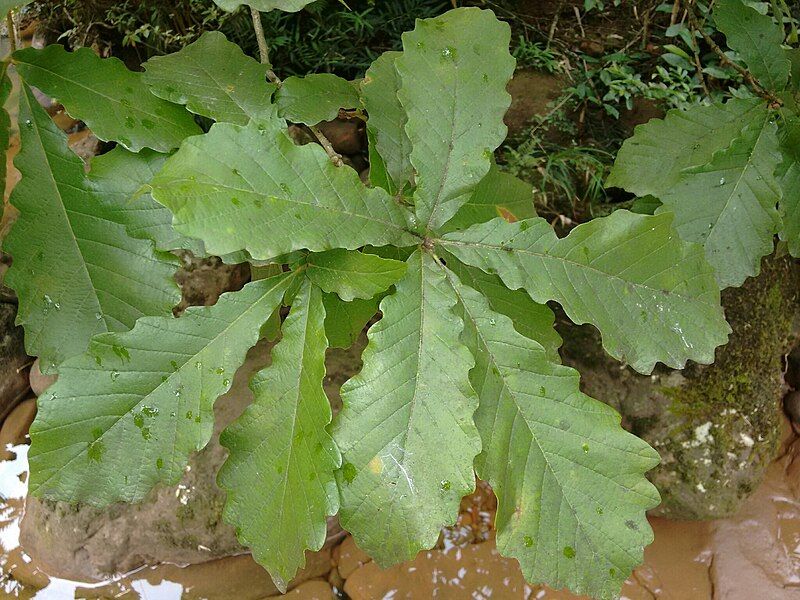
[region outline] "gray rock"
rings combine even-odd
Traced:
[[[781,402],[784,392],[781,359],[792,345],[793,318],[799,306],[800,272],[792,260],[777,259],[765,261],[761,276],[747,281],[743,288],[723,292],[723,304],[733,331],[729,343],[717,350],[715,363],[710,366],[691,364],[682,372],[661,367],[651,376],[641,376],[606,356],[600,347],[599,336],[588,326],[564,329],[564,361],[581,371],[583,389],[590,395],[611,405],[623,415],[623,426],[651,444],[661,455],[662,463],[647,475],[662,494],[662,504],[654,513],[679,519],[707,519],[731,516],[757,487],[778,450],[781,434]]]

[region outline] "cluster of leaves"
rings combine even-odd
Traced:
[[[720,0],[712,13],[717,27],[726,36],[727,44],[747,67],[752,91],[746,98],[733,98],[726,102],[669,112],[664,120],[655,120],[637,128],[635,135],[624,143],[607,183],[634,193],[657,214],[674,214],[676,230],[684,240],[702,244],[721,288],[739,285],[759,272],[761,259],[775,250],[775,235],[780,236],[793,256],[800,256],[800,113],[797,102],[800,85],[800,49],[783,45],[787,41],[783,21],[758,10],[742,0]]]
[[[502,119],[511,101],[506,89],[516,64],[508,49],[512,31],[489,11],[465,7],[422,21],[402,37],[402,50],[380,55],[358,83],[324,73],[278,80],[268,65],[251,59],[219,33],[208,33],[176,54],[150,59],[141,74],[85,49],[70,53],[59,46],[19,50],[11,59],[24,83],[20,98],[21,148],[15,163],[22,176],[10,200],[21,213],[4,245],[15,259],[6,280],[17,292],[28,352],[60,378],[41,398],[32,431],[30,491],[37,496],[96,505],[141,500],[157,484],[176,485],[191,453],[204,447],[213,433],[213,402],[229,389],[233,375],[259,337],[281,333],[270,365],[251,379],[255,402],[220,437],[230,454],[218,477],[227,494],[225,518],[281,588],[325,540],[327,516],[336,514],[362,548],[384,566],[408,559],[436,543],[441,527],[455,520],[461,498],[474,489],[476,475],[490,483],[498,498],[497,545],[502,554],[517,558],[527,579],[603,598],[614,597],[653,537],[644,513],[658,503],[658,493],[643,475],[659,461],[654,449],[621,428],[619,414],[579,390],[579,373],[561,364],[549,301],[557,302],[574,322],[595,325],[609,354],[645,374],[659,361],[679,369],[689,360],[708,364],[729,333],[713,271],[700,247],[677,236],[671,214],[644,215],[623,211],[578,226],[561,239],[533,209],[530,186],[493,166],[493,153],[508,133]],[[178,293],[170,277],[178,248],[260,265],[264,277],[220,298],[216,305],[170,314]],[[348,167],[337,167],[320,145],[294,145],[286,121],[314,125],[355,107],[368,114],[370,186]],[[343,408],[334,420],[322,387],[325,351],[331,342],[347,345],[379,307],[382,318],[369,329],[362,371],[342,386]],[[117,148],[93,160],[88,174],[31,92],[30,84],[61,100],[67,111]],[[255,10],[300,10],[307,0],[250,0]],[[215,122],[204,134],[193,114]],[[225,10],[237,9],[237,0],[215,0]],[[275,316],[283,306],[291,306],[283,324]]]

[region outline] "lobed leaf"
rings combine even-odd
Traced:
[[[334,438],[342,453],[343,467],[337,474],[341,497],[340,523],[353,534],[357,544],[383,567],[413,558],[420,549],[434,546],[442,526],[455,520],[461,498],[475,487],[472,461],[481,448],[472,416],[478,402],[467,377],[474,360],[459,339],[462,323],[452,310],[457,300],[435,260],[428,254],[418,250],[409,258],[407,275],[396,285],[396,292],[381,301],[382,319],[370,329],[361,372],[342,386],[343,408],[334,422]]]
[[[405,129],[413,148],[410,159],[416,173],[415,205],[419,231],[436,230],[447,222],[468,200],[473,190],[490,169],[493,152],[505,139],[507,132],[503,119],[512,99],[506,88],[514,71],[516,61],[509,52],[510,26],[498,20],[492,11],[462,7],[435,18],[417,20],[414,31],[403,34],[403,54],[395,60],[402,84],[398,96],[407,114]]]
[[[374,61],[367,71],[364,79],[361,84],[361,91],[363,103],[369,115],[367,126],[371,145],[382,160],[391,179],[392,192],[402,188],[413,178],[413,168],[410,161],[411,143],[405,130],[407,119],[406,113],[398,97],[401,81],[396,68],[396,61],[402,56],[402,52],[385,52]]]
[[[345,303],[358,298],[367,300],[386,290],[402,278],[406,272],[406,263],[361,252],[338,249],[310,255],[307,260],[307,277],[325,292],[336,293]]]
[[[248,284],[239,292],[223,294],[213,307],[190,307],[182,317],[142,317],[130,332],[95,335],[88,352],[63,363],[57,382],[38,400],[38,413],[30,431],[31,492],[37,496],[101,506],[120,501],[139,501],[158,483],[174,485],[182,475],[190,453],[204,448],[213,432],[213,403],[229,389],[233,374],[244,360],[246,352],[258,341],[260,327],[279,305],[294,275],[284,274]]]
[[[191,251],[195,256],[205,256],[205,251],[202,242],[179,234],[172,228],[172,214],[168,209],[157,203],[145,189],[163,165],[168,156],[145,149],[136,154],[118,146],[109,152],[95,157],[91,160],[91,170],[88,176],[88,182],[95,193],[103,197],[105,206],[109,209],[109,217],[122,226],[132,238],[153,240],[156,248],[163,251],[183,249]]]
[[[785,36],[783,25],[773,21],[772,17],[762,14],[741,0],[720,0],[714,8],[713,17],[718,29],[725,34],[728,47],[737,52],[744,61],[753,76],[768,89],[777,92],[784,90],[787,85],[790,73],[790,61],[781,46]]]
[[[254,558],[268,570],[279,589],[285,591],[287,583],[305,563],[305,549],[319,550],[325,542],[327,533],[327,516],[338,512],[339,498],[334,472],[341,466],[341,457],[326,428],[331,419],[331,408],[322,386],[325,375],[325,353],[327,346],[324,328],[325,313],[321,291],[306,280],[296,296],[282,329],[284,337],[272,350],[272,364],[254,376],[251,385],[255,399],[242,415],[221,434],[220,441],[230,452],[219,473],[218,481],[227,494],[224,516],[226,521],[235,527],[240,541],[252,549]]]
[[[793,257],[800,258],[800,118],[794,117],[785,121],[783,129],[780,133],[781,150],[783,157],[783,161],[779,168],[777,175],[782,189],[781,211],[783,219],[783,228],[780,234],[781,239],[787,242],[789,252]]]
[[[748,125],[729,147],[715,154],[712,160],[706,165],[684,171],[675,185],[661,196],[662,205],[655,213],[672,212],[676,216],[673,225],[684,240],[703,244],[708,262],[714,267],[720,288],[739,286],[749,277],[759,274],[762,257],[774,251],[774,236],[779,231],[781,222],[777,207],[781,197],[781,187],[774,175],[781,158],[776,126],[772,116],[762,114],[760,119]]]
[[[474,190],[469,199],[459,210],[456,214],[442,229],[441,233],[467,228],[475,224],[488,221],[499,216],[510,222],[531,218],[537,216],[533,201],[533,186],[510,174],[502,171],[494,163],[489,171]]]
[[[273,10],[281,10],[287,12],[297,12],[315,0],[213,0],[216,4],[225,10],[229,11],[233,11],[237,9],[243,4],[251,7],[259,11],[266,12]]]
[[[720,306],[720,294],[711,268],[705,260],[702,247],[681,241],[671,225],[672,215],[643,216],[619,209],[607,217],[595,219],[573,229],[567,237],[559,239],[547,222],[541,219],[509,223],[499,218],[464,231],[447,234],[437,242],[461,261],[489,273],[496,273],[510,289],[524,288],[535,302],[544,303],[551,300],[558,301],[575,324],[591,323],[601,332],[604,346],[611,356],[627,363],[640,373],[650,373],[658,360],[673,368],[682,368],[688,359],[707,365],[714,360],[714,349],[725,342],[730,331]]]
[[[190,114],[180,107],[152,95],[142,80],[142,74],[131,71],[117,58],[100,59],[90,48],[81,48],[69,53],[61,45],[50,45],[43,49],[25,48],[14,53],[13,61],[23,79],[61,102],[72,117],[83,120],[97,137],[106,141],[116,141],[135,153],[145,147],[164,152],[177,148],[186,137],[202,133]],[[91,79],[85,76],[91,72]]]
[[[92,336],[103,332],[128,330],[143,315],[169,315],[181,298],[173,277],[178,264],[175,258],[153,252],[151,243],[129,237],[117,220],[112,198],[106,198],[103,187],[96,188],[86,178],[82,161],[68,148],[67,139],[37,102],[30,88],[24,85],[20,95],[21,149],[14,162],[22,177],[9,200],[21,212],[5,241],[4,249],[14,257],[14,263],[6,277],[6,284],[16,290],[19,300],[18,323],[25,327],[26,351],[40,358],[43,371],[51,372],[64,360],[85,351]]]
[[[465,325],[463,338],[477,359],[469,378],[481,401],[474,418],[482,439],[483,450],[476,460],[477,475],[490,483],[499,500],[495,524],[499,552],[517,559],[527,580],[599,598],[616,598],[627,576],[642,562],[643,548],[654,540],[645,512],[659,504],[659,494],[643,473],[659,464],[659,455],[643,441],[621,428],[620,417],[612,408],[580,392],[578,372],[552,361],[541,345],[517,333],[508,318],[492,310],[485,297],[463,284],[450,272],[449,279],[459,299]]]
[[[237,44],[228,41],[223,33],[215,31],[208,31],[195,41],[176,53],[151,58],[143,65],[146,70],[142,78],[153,94],[170,102],[185,105],[189,111],[215,120],[245,125],[252,119],[268,119],[274,117],[275,109],[271,99],[277,85],[265,81],[268,67],[245,55]]]
[[[636,127],[634,135],[623,143],[605,186],[623,188],[641,197],[651,195],[659,199],[677,183],[684,169],[706,165],[718,149],[728,147],[747,125],[763,117],[766,112],[766,104],[758,99],[733,99],[726,103],[707,106],[697,106],[687,110],[670,110],[664,119],[653,119],[647,123]]]
[[[340,109],[356,108],[360,106],[360,99],[356,88],[354,84],[338,76],[328,73],[310,74],[303,77],[290,77],[285,79],[275,95],[275,101],[279,115],[293,122],[315,125],[323,121],[330,121],[337,117]]]
[[[354,170],[334,167],[322,148],[314,144],[296,146],[282,128],[261,129],[252,123],[245,127],[217,122],[208,134],[187,140],[176,154],[169,158],[152,183],[152,196],[174,214],[174,228],[180,233],[203,240],[209,254],[223,255],[244,250],[255,260],[267,260],[279,255],[304,248],[317,252],[338,248],[355,249],[367,244],[382,245],[386,244],[413,245],[418,239],[408,232],[405,211],[383,190],[365,188]]]

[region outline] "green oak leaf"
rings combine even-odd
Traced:
[[[71,116],[83,120],[96,136],[102,140],[117,142],[134,152],[146,147],[158,151],[168,151],[179,146],[184,138],[203,133],[190,114],[182,108],[152,95],[142,80],[142,74],[131,71],[117,58],[100,59],[90,48],[81,48],[69,53],[61,45],[50,45],[43,49],[25,48],[14,53],[13,60],[17,70],[25,81],[60,101]],[[91,72],[91,79],[85,76]]]
[[[693,107],[687,110],[670,110],[664,119],[652,119],[648,123],[637,126],[633,136],[624,142],[605,185],[624,189],[641,197],[649,195],[659,198],[676,184],[684,169],[708,164],[717,150],[729,146],[747,125],[762,117],[766,112],[766,103],[758,99],[734,99],[724,104]]]
[[[356,341],[371,318],[377,314],[382,295],[378,295],[373,298],[365,300],[357,299],[347,302],[340,299],[336,294],[327,293],[322,297],[326,312],[325,323],[325,331],[331,348],[350,348]]]
[[[361,372],[342,386],[343,409],[334,421],[334,438],[342,453],[343,467],[337,474],[341,497],[340,523],[353,535],[358,545],[384,567],[413,558],[420,549],[433,547],[442,526],[455,520],[461,498],[475,488],[472,462],[480,449],[479,437],[471,417],[478,403],[467,376],[474,363],[471,355],[459,339],[463,323],[453,311],[457,299],[431,254],[417,250],[409,259],[407,275],[396,285],[396,292],[381,301],[382,318],[370,329]]]
[[[511,174],[501,171],[497,165],[492,165],[489,171],[474,190],[469,199],[459,210],[456,214],[440,231],[442,233],[467,228],[475,224],[485,222],[499,216],[509,221],[523,220],[537,216],[533,201],[533,186]]]
[[[259,11],[266,12],[273,10],[279,10],[287,12],[297,12],[315,0],[213,0],[216,4],[225,10],[229,11],[233,11],[237,9],[243,4],[251,7]]]
[[[503,119],[512,99],[506,88],[513,74],[516,62],[509,52],[510,26],[497,20],[493,11],[462,7],[435,18],[417,20],[414,31],[403,34],[403,53],[395,62],[402,81],[398,96],[407,114],[405,129],[413,148],[410,158],[416,173],[415,205],[419,231],[436,230],[448,221],[469,198],[472,191],[490,169],[493,152],[505,139],[507,132]]]
[[[8,112],[4,107],[9,98],[12,91],[12,83],[8,75],[8,63],[3,63],[0,66],[0,151],[2,155],[3,164],[0,167],[0,190],[5,191],[6,187],[7,173],[7,161],[6,157],[10,141],[11,118]],[[0,215],[2,215],[3,210],[0,210]]]
[[[509,290],[497,275],[485,273],[478,268],[465,265],[449,254],[445,254],[447,268],[454,273],[464,283],[482,294],[492,310],[510,318],[517,332],[541,344],[545,348],[549,360],[560,362],[559,349],[562,344],[562,339],[555,329],[555,315],[547,305],[534,302],[524,290]]]
[[[402,278],[406,272],[406,263],[361,252],[338,249],[311,255],[307,258],[307,277],[325,292],[335,292],[343,301],[348,302],[357,298],[367,300],[386,290]]]
[[[290,121],[310,125],[315,125],[323,121],[330,121],[337,117],[340,109],[352,109],[360,106],[360,100],[357,89],[354,84],[338,76],[327,73],[311,74],[302,77],[291,76],[285,79],[275,95],[275,103],[280,116]]]
[[[681,241],[672,226],[672,214],[645,216],[619,210],[607,217],[594,219],[575,228],[564,238],[559,239],[548,223],[540,218],[511,224],[499,218],[464,231],[447,234],[437,242],[464,263],[498,275],[511,290],[524,288],[535,302],[557,301],[575,324],[591,323],[599,330],[607,353],[647,375],[659,360],[673,368],[682,368],[689,359],[706,365],[713,361],[715,348],[726,342],[730,329],[725,321],[720,304],[720,295],[711,266],[705,260],[702,246]]]
[[[147,315],[172,315],[172,308],[180,301],[180,293],[173,279],[177,266],[177,259],[153,252],[151,243],[131,238],[117,221],[111,198],[106,198],[103,186],[96,187],[86,178],[82,161],[68,147],[66,137],[37,102],[30,88],[24,86],[20,95],[21,149],[14,163],[22,175],[9,201],[21,212],[3,246],[15,259],[4,281],[16,291],[19,298],[18,323],[24,326],[27,353],[40,357],[43,371],[53,371],[65,358],[85,352],[92,335],[110,331],[124,331],[132,327],[138,318]]]
[[[676,184],[660,196],[663,205],[655,213],[671,212],[675,214],[674,226],[684,240],[703,244],[708,262],[714,267],[720,288],[739,286],[749,277],[759,274],[762,257],[774,251],[774,236],[779,231],[781,222],[777,206],[781,198],[781,187],[774,174],[782,159],[777,134],[777,127],[771,115],[761,114],[759,119],[748,125],[729,147],[716,153],[711,161],[705,166],[684,170]]]
[[[220,256],[245,249],[254,260],[268,260],[279,255],[305,248],[316,252],[338,248],[356,249],[367,244],[382,245],[386,244],[413,245],[418,239],[407,231],[406,212],[381,188],[365,188],[354,170],[334,167],[322,148],[315,144],[296,146],[282,128],[262,129],[252,123],[245,127],[217,122],[206,135],[189,139],[168,161],[152,181],[152,196],[174,214],[173,225],[178,232],[203,241],[208,252]]]
[[[271,98],[277,86],[265,80],[268,67],[245,55],[237,44],[228,41],[222,32],[210,31],[176,53],[153,57],[144,64],[143,80],[155,95],[170,102],[185,105],[189,111],[215,120],[245,125],[252,118],[259,119],[270,118],[276,113]]]
[[[781,46],[785,36],[783,25],[773,21],[772,17],[760,13],[741,0],[719,0],[713,9],[713,17],[718,29],[725,34],[728,47],[737,52],[744,61],[753,76],[768,89],[777,92],[785,90],[790,74],[790,61]]]
[[[29,455],[31,470],[30,488],[33,495],[101,506],[120,501],[139,501],[158,483],[174,485],[182,475],[190,453],[204,448],[213,432],[213,403],[229,389],[234,372],[243,362],[247,351],[257,342],[261,326],[281,303],[283,295],[295,276],[289,273],[247,284],[240,292],[223,294],[213,307],[190,307],[181,318],[142,317],[130,332],[95,335],[87,352],[62,364],[58,380],[38,401],[38,412],[30,432],[32,443]]]
[[[659,464],[659,455],[647,444],[621,427],[619,414],[610,407],[581,393],[577,371],[553,361],[542,346],[517,332],[508,317],[493,311],[485,298],[450,274],[449,279],[459,301],[465,324],[463,339],[477,359],[469,378],[481,401],[474,417],[484,446],[475,463],[478,476],[489,482],[499,499],[496,518],[497,546],[501,554],[518,559],[526,580],[601,598],[616,598],[624,581],[642,561],[644,547],[654,539],[644,511],[659,505],[659,494],[643,473]]]
[[[781,149],[783,156],[783,161],[779,168],[777,175],[782,189],[781,211],[783,219],[783,228],[780,234],[780,238],[787,242],[790,255],[800,259],[800,118],[794,117],[787,119],[780,134]]]
[[[148,239],[153,241],[157,249],[167,251],[183,249],[191,251],[196,257],[206,255],[202,242],[179,234],[172,228],[172,214],[168,209],[154,201],[149,192],[145,191],[155,174],[162,168],[167,156],[147,149],[134,153],[118,146],[109,152],[95,157],[91,160],[91,170],[88,176],[89,183],[94,191],[103,197],[111,218],[124,227],[130,236],[139,239]]]
[[[405,130],[407,118],[406,113],[398,97],[401,81],[396,68],[396,62],[403,54],[399,52],[385,52],[372,63],[361,83],[361,93],[364,106],[369,115],[367,126],[370,139],[371,153],[374,151],[382,161],[391,180],[391,191],[403,188],[413,177],[413,168],[410,161],[411,143]],[[371,158],[370,162],[372,178],[372,166],[375,161]]]
[[[327,346],[324,327],[325,314],[321,291],[306,280],[295,297],[289,315],[283,325],[281,341],[272,349],[272,364],[254,376],[251,385],[255,399],[242,415],[221,434],[220,441],[229,451],[229,457],[220,470],[217,481],[228,494],[223,518],[235,527],[240,542],[251,548],[254,558],[268,570],[279,589],[285,591],[287,583],[305,563],[305,549],[319,550],[326,541],[328,516],[338,512],[339,498],[334,472],[341,464],[341,457],[326,428],[331,419],[331,408],[322,386],[325,375],[325,354]]]

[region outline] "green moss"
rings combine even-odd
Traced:
[[[710,366],[691,365],[685,372],[686,380],[678,386],[662,387],[657,390],[668,400],[668,411],[674,418],[672,427],[660,436],[663,465],[654,475],[654,481],[665,487],[678,481],[686,484],[686,489],[705,495],[721,515],[733,512],[740,500],[750,494],[778,449],[781,434],[779,402],[782,392],[782,356],[789,350],[793,319],[797,310],[799,285],[796,267],[787,259],[771,259],[764,262],[762,274],[739,288],[723,292],[723,303],[733,331],[728,344],[717,350],[715,363]],[[664,511],[678,510],[686,498],[666,494]],[[743,479],[734,482],[735,496],[723,488],[731,484],[732,472]],[[705,425],[708,437],[700,441],[697,430]]]

